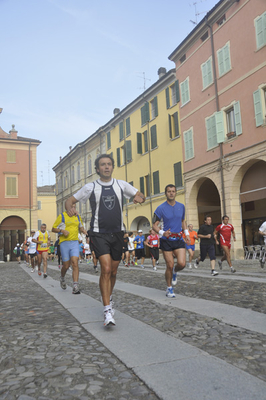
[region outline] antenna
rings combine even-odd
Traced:
[[[43,171],[40,171],[42,183],[42,187],[43,185]]]
[[[198,12],[197,10],[197,6],[198,2],[196,1],[192,4],[195,8],[195,21],[191,20],[189,21],[195,25],[197,25],[198,22],[197,17],[201,14],[203,14],[207,12],[208,11]],[[201,2],[205,1],[207,0],[201,0]],[[190,5],[191,7],[191,4]]]
[[[146,81],[151,81],[151,79],[146,78],[145,73],[146,72],[141,73],[144,75],[142,77],[138,76],[138,77],[143,79],[144,83],[143,84],[143,91],[147,90],[146,89]],[[142,89],[141,87],[140,89]]]

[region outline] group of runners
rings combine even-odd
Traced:
[[[222,247],[232,272],[236,272],[230,263],[230,243],[229,232],[235,237],[232,225],[228,224],[228,216],[223,217],[223,222],[214,232],[210,216],[206,216],[204,225],[199,229],[198,234],[194,231],[192,224],[187,227],[185,219],[185,206],[175,200],[176,194],[176,185],[170,184],[165,187],[166,201],[155,209],[152,227],[146,240],[141,229],[134,239],[132,232],[125,234],[122,213],[123,197],[132,198],[135,205],[145,202],[145,195],[126,181],[113,179],[114,161],[111,155],[102,154],[95,161],[95,169],[100,178],[87,184],[65,202],[65,211],[58,216],[51,230],[58,234],[63,265],[61,269],[60,284],[63,291],[67,288],[65,277],[67,271],[72,265],[73,289],[72,294],[80,294],[78,261],[80,256],[79,233],[86,234],[91,250],[100,264],[101,268],[99,283],[102,298],[105,326],[115,325],[114,314],[113,290],[115,285],[118,267],[124,250],[124,261],[128,266],[130,262],[135,264],[137,259],[141,259],[141,267],[144,267],[144,260],[145,256],[144,245],[149,247],[154,270],[159,256],[159,247],[162,251],[166,265],[165,278],[167,287],[166,296],[171,298],[176,297],[172,287],[177,283],[177,272],[185,268],[186,264],[186,248],[189,253],[189,267],[192,267],[192,260],[195,249],[195,240],[200,239],[200,256],[196,261],[196,266],[209,254],[211,261],[211,275],[218,275],[214,269],[215,261],[214,246],[218,231],[223,241]],[[38,273],[42,273],[39,268],[43,260],[44,279],[47,275],[47,257],[50,238],[44,223],[40,230],[34,234],[31,241],[37,245]],[[85,202],[89,200],[92,212],[92,216],[89,230],[85,231],[82,220],[76,210],[76,202]],[[127,255],[125,250],[131,249]]]

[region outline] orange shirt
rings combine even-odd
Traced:
[[[195,244],[195,240],[199,238],[198,237],[198,236],[196,231],[190,231],[188,230],[190,238],[191,243],[190,244],[190,245],[194,245]],[[185,234],[183,234],[183,237],[185,237]],[[196,235],[196,239],[195,238]]]

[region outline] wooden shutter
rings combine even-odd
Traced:
[[[126,152],[126,158],[125,156],[126,162],[128,162],[132,160],[132,153],[131,140],[126,140],[125,144]]]
[[[119,123],[119,139],[121,142],[124,138],[124,137],[123,122],[123,121]]]
[[[182,179],[182,169],[181,162],[177,162],[179,163],[174,164],[174,173],[175,181],[175,185],[178,189],[178,187],[182,187],[183,186]]]
[[[144,131],[144,153],[148,152],[148,136],[147,131]]]
[[[174,127],[175,133],[175,137],[178,137],[179,135],[179,129],[178,116],[178,112],[176,112],[173,114],[174,122]]]
[[[140,177],[140,192],[144,194],[145,195],[144,181],[144,177]]]
[[[256,127],[261,126],[263,123],[263,114],[261,96],[261,92],[262,91],[258,90],[253,93],[254,107],[255,115]]]
[[[159,175],[159,171],[155,171],[154,173],[153,171],[153,193],[156,194],[160,193]]]
[[[142,134],[139,132],[137,132],[137,152],[138,154],[142,154]]]
[[[153,149],[157,147],[157,130],[156,125],[153,125],[151,128],[151,149]]]
[[[158,102],[157,95],[154,99],[154,105],[155,117],[159,116],[158,115]]]
[[[130,129],[130,118],[129,116],[126,120],[126,136],[129,136],[131,132]]]
[[[236,135],[238,135],[242,134],[242,129],[241,116],[240,107],[240,103],[239,101],[234,104],[234,111],[235,121]]]
[[[224,119],[224,115],[223,111],[221,111],[215,113],[215,119],[217,138],[217,143],[223,143],[225,139]]]
[[[117,148],[117,166],[120,167],[121,165],[120,152],[120,148]]]
[[[172,122],[171,119],[172,121],[172,116],[169,114],[168,113],[168,117],[169,129],[169,136],[172,140]]]
[[[169,92],[169,88],[168,86],[165,90],[166,98],[166,108],[169,109],[170,107],[170,99]]]
[[[175,85],[176,101],[177,103],[180,102],[180,97],[179,84],[179,80],[177,80],[175,81]]]

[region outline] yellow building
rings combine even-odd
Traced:
[[[159,80],[155,83],[140,96],[121,111],[117,109],[114,110],[115,116],[102,128],[106,134],[106,152],[113,155],[115,162],[114,177],[128,182],[145,194],[146,202],[142,205],[136,205],[130,200],[125,202],[124,211],[124,223],[128,231],[136,231],[141,228],[147,234],[152,224],[153,214],[158,205],[165,201],[164,187],[168,184],[175,184],[177,191],[176,201],[184,203],[184,191],[182,173],[182,147],[179,116],[179,86],[176,77],[175,68],[167,72],[163,67],[158,70]]]
[[[52,241],[55,242],[56,238],[56,234],[52,232],[52,227],[55,221],[57,216],[56,207],[56,202],[55,185],[45,185],[47,186],[39,187],[37,189],[38,213],[38,229],[40,229],[42,223],[45,223],[50,236]]]

